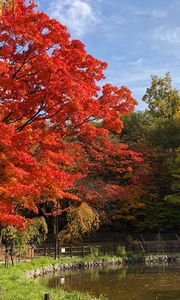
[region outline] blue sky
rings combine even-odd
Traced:
[[[67,26],[71,34],[74,39],[79,39],[86,44],[87,51],[96,57],[104,61],[108,62],[109,66],[106,72],[107,81],[118,86],[125,85],[132,89],[134,95],[139,102],[138,109],[144,109],[145,105],[141,100],[145,92],[151,81],[150,77],[153,73],[162,76],[167,72],[170,71],[173,81],[173,85],[178,88],[180,83],[180,0],[88,0],[38,0],[40,9],[41,9]]]

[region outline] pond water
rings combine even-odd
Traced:
[[[180,300],[180,264],[173,263],[168,265],[149,266],[141,265],[130,266],[121,268],[117,266],[115,267],[101,268],[85,270],[68,271],[53,275],[53,276],[44,278],[44,284],[52,288],[63,288],[67,290],[72,290],[84,292],[88,292],[93,295],[98,296],[102,294],[106,296],[110,300]]]

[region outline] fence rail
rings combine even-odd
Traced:
[[[140,240],[135,240],[130,242],[126,241],[119,242],[115,241],[114,242],[98,243],[87,243],[75,245],[74,244],[62,245],[58,244],[57,248],[55,247],[55,243],[50,243],[39,246],[35,249],[30,248],[28,255],[25,256],[21,255],[17,255],[13,257],[19,261],[27,258],[32,259],[33,257],[48,256],[53,257],[70,256],[70,257],[74,256],[78,256],[83,257],[86,255],[92,254],[95,250],[100,255],[116,255],[118,245],[125,245],[126,251],[130,251],[134,253],[176,253],[180,253],[180,240],[157,240],[147,241],[143,239]],[[5,252],[4,246],[0,245],[0,261],[3,261]]]
[[[64,245],[62,246],[58,245],[58,257],[63,256],[79,256],[83,257],[86,255],[92,254],[97,248],[99,255],[116,255],[117,248],[119,244],[124,245],[126,249],[126,251],[130,251],[134,253],[144,252],[145,253],[180,253],[180,242],[176,240],[170,240],[166,241],[135,241],[131,243],[125,242],[127,243],[116,243],[118,242],[110,243],[93,244],[71,245]],[[55,256],[55,245],[51,244],[41,246],[37,248],[36,256]]]

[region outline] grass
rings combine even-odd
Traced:
[[[31,262],[27,262],[19,263],[13,267],[5,268],[2,264],[0,267],[0,288],[2,296],[0,296],[0,299],[5,300],[44,300],[44,294],[49,292],[51,294],[52,300],[93,300],[98,299],[88,294],[83,294],[79,292],[68,292],[61,289],[50,289],[43,285],[38,281],[34,280],[33,278],[29,278],[25,275],[25,271],[32,269],[40,268],[40,267],[52,264],[59,263],[71,262],[80,261],[86,261],[96,259],[96,258],[91,256],[83,259],[77,258],[62,258],[55,261],[53,258],[46,257],[35,259]],[[99,299],[105,299],[102,295]]]

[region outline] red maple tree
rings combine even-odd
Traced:
[[[4,224],[13,224],[22,228],[25,220],[21,215],[22,209],[26,208],[37,213],[37,206],[43,194],[55,202],[57,198],[68,198],[79,201],[79,195],[75,195],[68,190],[87,174],[80,167],[78,172],[72,172],[69,167],[76,159],[69,150],[72,145],[67,141],[73,137],[77,140],[80,135],[88,136],[91,140],[91,151],[96,151],[97,134],[103,137],[108,135],[110,130],[120,132],[123,126],[120,116],[133,110],[137,102],[133,97],[130,90],[123,86],[119,88],[108,84],[102,87],[97,83],[105,77],[103,73],[107,65],[86,52],[85,45],[78,40],[72,40],[67,28],[54,19],[50,19],[46,14],[37,10],[37,6],[33,0],[28,4],[23,0],[17,0],[16,9],[3,10],[0,25],[0,146],[1,150],[0,175],[0,222]],[[98,130],[94,125],[95,120],[101,120],[102,128]],[[78,147],[80,152],[84,153],[84,145],[79,142]],[[113,147],[107,144],[106,151],[116,151]]]

